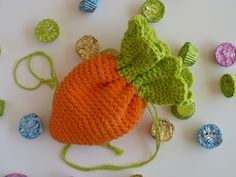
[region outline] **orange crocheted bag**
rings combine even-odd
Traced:
[[[53,106],[52,115],[50,126],[50,130],[53,137],[57,140],[63,143],[70,144],[95,145],[102,145],[126,133],[133,128],[143,114],[146,103],[141,97],[137,96],[137,90],[134,86],[130,85],[127,79],[120,77],[116,70],[118,65],[114,56],[110,54],[100,54],[88,60],[87,60],[76,67],[70,73],[62,82],[56,94]]]
[[[122,41],[121,52],[117,57],[111,54],[100,54],[91,58],[76,66],[62,82],[56,92],[52,112],[50,127],[50,131],[53,137],[60,142],[68,144],[97,145],[102,145],[127,133],[136,125],[143,113],[147,103],[145,102],[150,102],[160,104],[179,104],[187,100],[189,91],[189,87],[187,82],[181,75],[183,67],[182,59],[177,57],[172,57],[169,49],[165,43],[157,39],[155,31],[149,25],[146,19],[143,16],[139,15],[132,18],[129,23],[129,27]]]

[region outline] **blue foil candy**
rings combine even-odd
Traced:
[[[19,126],[19,131],[21,135],[25,138],[30,139],[34,139],[41,135],[43,131],[43,126],[40,119],[35,113],[30,113],[32,114],[28,114],[21,118],[21,120]]]
[[[212,124],[207,124],[203,126],[202,126],[199,131],[198,134],[198,140],[201,145],[202,146],[207,149],[212,149],[220,145],[223,141],[222,134],[220,130],[216,125]]]
[[[95,11],[100,2],[100,0],[83,0],[80,2],[80,7],[78,8],[82,11],[89,12],[91,13]]]

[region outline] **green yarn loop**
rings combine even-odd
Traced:
[[[14,79],[17,85],[23,89],[26,90],[30,91],[38,89],[41,85],[45,84],[46,85],[50,88],[53,89],[58,87],[59,85],[59,83],[55,72],[54,69],[53,61],[51,57],[45,53],[41,51],[37,51],[35,52],[30,54],[20,59],[16,64],[14,68],[13,75],[14,75]],[[46,59],[50,67],[51,73],[50,71],[51,79],[46,79],[39,77],[32,69],[31,64],[32,58],[36,56],[40,56]],[[32,87],[28,87],[23,85],[18,81],[17,74],[17,70],[19,66],[23,61],[27,61],[27,63],[28,69],[31,74],[35,79],[39,81],[36,85]]]
[[[160,146],[160,141],[157,140],[160,139],[160,132],[159,125],[158,114],[156,109],[154,105],[151,104],[154,110],[155,114],[154,115],[149,107],[147,108],[149,109],[152,119],[155,121],[156,125],[156,148],[155,152],[149,159],[142,162],[139,162],[128,165],[122,166],[108,164],[100,165],[92,167],[87,167],[81,166],[71,162],[67,159],[67,154],[71,146],[72,145],[66,145],[63,149],[61,153],[61,157],[66,164],[75,169],[82,171],[86,171],[105,170],[109,170],[114,171],[128,169],[140,167],[150,162],[155,158],[158,153]],[[123,152],[123,150],[120,151],[120,149],[109,144],[107,145],[105,145],[105,147],[114,151],[117,155],[121,155],[120,152],[124,153]]]

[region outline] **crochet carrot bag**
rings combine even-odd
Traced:
[[[14,78],[17,85],[26,90],[35,90],[43,84],[47,85],[51,88],[57,88],[55,94],[53,102],[50,125],[50,132],[53,138],[59,142],[67,144],[62,152],[62,159],[70,166],[76,169],[85,171],[98,170],[118,170],[137,167],[144,165],[154,159],[159,149],[161,139],[157,114],[154,104],[163,105],[183,105],[193,102],[193,94],[191,90],[192,83],[192,73],[184,66],[183,61],[186,55],[191,59],[191,53],[184,49],[181,52],[184,58],[172,56],[168,45],[158,39],[155,30],[150,27],[146,18],[142,14],[132,18],[129,22],[129,27],[123,38],[121,45],[121,49],[119,53],[109,53],[104,52],[84,61],[73,69],[60,84],[57,79],[52,60],[48,55],[41,51],[30,54],[18,61],[14,69]],[[71,144],[88,145],[101,145],[108,149],[112,150],[118,155],[122,154],[122,150],[109,144],[109,142],[126,134],[139,122],[149,101],[153,107],[156,114],[148,107],[156,126],[156,152],[147,160],[124,166],[108,165],[101,165],[93,167],[85,167],[77,165],[67,160],[67,153]],[[22,61],[28,61],[28,69],[32,76],[40,82],[32,88],[23,86],[18,80],[16,75],[18,66]],[[51,70],[51,79],[44,79],[40,77],[32,70],[31,61],[34,56],[40,56],[45,58],[50,66]]]
[[[186,72],[187,68],[183,67],[183,62],[181,58],[172,56],[169,47],[163,42],[158,39],[155,31],[149,25],[146,19],[141,15],[133,17],[130,21],[128,29],[124,36],[121,46],[121,50],[118,55],[110,54],[99,54],[83,62],[74,68],[64,79],[56,92],[51,115],[50,130],[52,137],[59,142],[67,144],[92,145],[106,145],[111,141],[120,137],[128,133],[140,121],[148,102],[160,105],[166,104],[171,105],[183,104],[192,99],[193,95],[190,88],[192,83],[187,82],[190,72]],[[99,169],[116,170],[140,166],[152,160],[156,154],[154,154],[149,160],[123,167],[111,165],[102,165],[97,167],[87,168],[76,165],[70,162],[64,156],[64,161],[69,165],[80,170],[95,170]],[[69,145],[63,151],[63,155],[66,155]],[[109,146],[112,150],[116,149],[110,145]],[[156,125],[158,129],[158,120]]]

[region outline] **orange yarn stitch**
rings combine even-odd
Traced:
[[[127,133],[135,126],[141,117],[146,106],[146,102],[140,97],[136,96],[137,89],[133,86],[124,78],[119,76],[116,70],[117,66],[116,59],[112,54],[100,54],[90,59],[85,61],[73,69],[60,85],[56,93],[52,111],[50,126],[50,130],[53,137],[60,142],[67,144],[96,145],[102,145]]]

